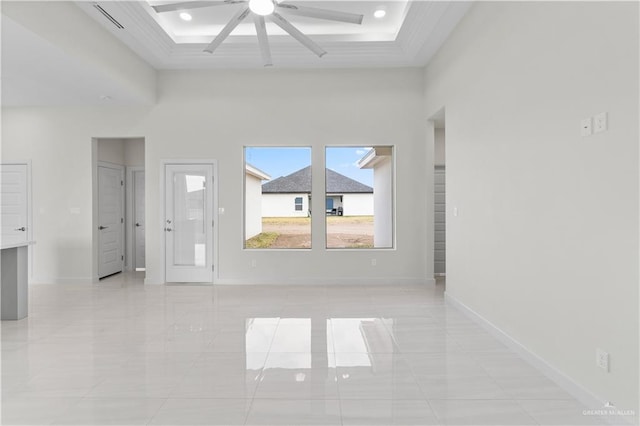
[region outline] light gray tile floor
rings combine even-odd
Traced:
[[[600,424],[601,419],[583,414],[588,409],[454,308],[444,303],[442,283],[432,287],[394,285],[365,287],[349,286],[144,286],[140,274],[122,274],[94,284],[31,285],[30,290],[30,316],[22,321],[2,321],[2,424],[115,424],[126,425],[235,424],[406,425],[457,424],[521,425]]]

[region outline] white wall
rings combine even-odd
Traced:
[[[144,138],[132,138],[128,139],[123,139],[124,153],[124,165],[128,167],[137,166],[144,166],[145,159],[145,155]]]
[[[262,232],[262,180],[248,173],[245,175],[245,239],[248,239]]]
[[[613,402],[618,408],[638,410],[638,189],[638,35],[638,2],[477,2],[426,70],[426,118],[445,107],[447,132],[447,294],[464,303],[600,399]],[[588,137],[580,137],[580,119],[602,112],[609,113],[609,131]],[[598,346],[611,354],[611,370],[608,374],[596,366],[595,355]],[[452,208],[457,207],[460,215],[453,217]]]
[[[98,161],[108,162],[125,166],[144,166],[144,138],[97,138],[97,157]]]
[[[343,194],[343,201],[342,203],[344,216],[372,216],[374,213],[373,194],[369,193],[350,193],[348,194]]]
[[[111,163],[121,165],[125,165],[125,147],[123,139],[97,139],[97,151],[98,149],[97,157],[98,161]]]
[[[95,74],[92,78],[117,93],[103,93],[113,96],[115,102],[139,102],[151,104],[156,100],[156,73],[154,69],[73,3],[68,1],[2,1],[2,14],[29,30],[70,56],[74,63],[74,69],[86,69]],[[50,82],[65,81],[52,73]],[[46,90],[53,90],[38,80],[37,87],[42,87]],[[82,86],[83,82],[79,80],[78,85]],[[108,136],[105,134],[93,136]]]
[[[147,187],[147,283],[163,282],[161,242],[163,213],[160,202],[160,160],[175,158],[213,158],[219,161],[219,206],[225,208],[225,214],[218,217],[219,245],[216,249],[218,282],[234,283],[243,282],[389,282],[424,282],[434,274],[425,272],[424,260],[432,249],[426,223],[414,219],[433,216],[427,209],[429,194],[414,191],[415,181],[423,181],[425,187],[432,187],[432,175],[423,168],[424,159],[433,157],[425,145],[426,133],[423,114],[423,71],[419,69],[379,69],[371,70],[284,71],[280,70],[195,72],[169,71],[159,73],[158,102],[154,107],[2,108],[2,138],[3,160],[32,158],[33,162],[34,190],[35,252],[34,277],[39,281],[58,281],[64,278],[91,279],[92,218],[91,213],[91,137],[146,137],[145,164]],[[391,140],[403,151],[398,157],[398,250],[376,253],[377,267],[371,268],[371,254],[366,251],[328,252],[324,249],[325,220],[312,220],[313,250],[295,252],[242,250],[244,145],[312,146],[314,193],[321,194],[321,201],[312,204],[313,217],[324,218],[324,145],[367,146],[388,144]],[[77,215],[69,212],[74,206],[81,212]],[[255,258],[258,267],[247,268]]]
[[[393,236],[394,225],[393,222],[394,200],[393,193],[393,158],[390,156],[384,158],[374,166],[374,247],[387,248],[394,247]],[[432,200],[434,194],[429,194]],[[416,210],[419,210],[419,206],[416,206]],[[414,195],[408,194],[409,198]]]
[[[308,194],[304,194],[290,193],[286,194],[274,193],[266,193],[262,195],[262,217],[307,217],[309,214],[309,205]],[[295,210],[295,198],[302,198],[302,210]]]

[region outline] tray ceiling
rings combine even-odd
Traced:
[[[373,67],[424,66],[464,15],[471,3],[452,1],[341,1],[333,0],[317,1],[291,0],[291,4],[362,14],[364,18],[361,25],[328,21],[290,15],[285,16],[289,21],[329,53],[319,59],[273,23],[267,23],[267,30],[274,66],[278,68]],[[254,25],[250,19],[238,26],[212,55],[202,51],[206,47],[242,5],[236,4],[207,7],[189,10],[192,20],[187,22],[180,18],[180,11],[157,13],[150,7],[175,1],[129,1],[77,2],[78,6],[102,26],[111,32],[156,69],[255,68],[263,68]],[[374,11],[381,8],[387,12],[383,19],[374,18]],[[109,20],[96,5],[113,18]],[[124,28],[114,24],[114,20]]]

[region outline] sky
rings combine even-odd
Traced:
[[[283,148],[261,147],[245,147],[245,161],[268,174],[274,179],[293,173],[311,164],[311,148]],[[332,170],[369,186],[373,187],[373,169],[359,169],[355,163],[364,156],[369,148],[365,147],[326,147],[326,163],[328,168]]]

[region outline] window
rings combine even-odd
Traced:
[[[326,179],[325,183],[326,227],[326,248],[393,248],[394,211],[393,200],[393,146],[364,147],[356,146],[353,147],[326,147]]]
[[[284,249],[311,248],[311,149],[307,147],[244,147],[244,177],[244,247],[248,249]]]

